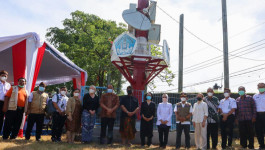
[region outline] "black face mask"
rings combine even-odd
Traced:
[[[203,99],[201,97],[197,97],[197,100],[200,101]]]
[[[127,90],[128,95],[132,94],[132,90]]]

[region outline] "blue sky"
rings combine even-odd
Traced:
[[[22,0],[1,0],[0,11],[1,25],[0,36],[4,36],[20,34],[28,32],[38,32],[42,38],[45,39],[45,33],[49,27],[62,27],[62,20],[69,17],[71,12],[78,10],[97,15],[102,18],[119,22],[124,22],[121,15],[123,10],[128,9],[130,3],[137,3],[137,0]],[[180,14],[184,13],[184,23],[185,27],[204,40],[222,50],[222,32],[221,9],[221,0],[157,0],[157,5],[178,20]],[[265,24],[261,24],[265,21],[265,0],[227,0],[228,21],[229,49],[231,51],[265,38]],[[186,32],[184,32],[184,62],[184,69],[211,58],[222,55],[222,53],[208,46],[195,38]],[[178,69],[178,29],[179,25],[162,12],[161,10],[157,9],[157,18],[156,23],[162,25],[162,35],[161,40],[166,39],[170,47],[171,63],[170,69],[176,73]],[[223,64],[221,63],[211,67],[207,68],[188,74],[184,74],[184,86],[220,76],[222,75],[223,69]],[[239,85],[246,86],[247,91],[252,92],[257,92],[256,86],[258,82],[264,82],[264,80],[256,81],[257,80],[265,78],[264,70],[255,72],[230,79],[230,85],[234,93]],[[230,60],[230,73],[235,72],[253,66],[265,63],[265,61],[254,61],[237,58]],[[163,83],[156,79],[157,87],[154,91],[165,91],[177,88],[177,75],[172,87],[168,87],[166,83]],[[215,83],[215,82],[185,88],[184,91],[189,92],[202,92]],[[260,60],[265,58],[264,49],[261,49],[243,56]],[[221,81],[216,81],[219,85]],[[250,83],[245,82],[257,81]]]

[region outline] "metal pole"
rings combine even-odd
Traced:
[[[222,15],[223,31],[223,49],[224,65],[224,88],[229,88],[229,63],[228,56],[229,58],[228,53],[228,38],[227,21],[227,15],[226,0],[221,0],[222,2]]]
[[[179,93],[182,92],[183,88],[183,35],[184,37],[183,32],[184,16],[185,15],[181,14],[180,17],[179,35],[179,70],[178,77],[179,75],[178,82],[178,91]]]

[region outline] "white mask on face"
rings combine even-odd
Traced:
[[[1,77],[1,79],[0,77],[1,81],[6,81],[7,79],[7,77]]]
[[[226,98],[230,96],[229,93],[224,93],[224,95]]]
[[[181,100],[182,102],[187,100],[185,99],[187,98],[182,97]]]
[[[209,92],[207,93],[209,97],[210,95],[210,97],[213,96],[213,93]]]
[[[65,95],[66,93],[66,91],[61,91],[61,93],[60,91],[61,95]]]
[[[79,93],[74,93],[74,96],[78,97],[79,95]]]
[[[89,93],[95,93],[95,90],[91,89],[89,89]]]

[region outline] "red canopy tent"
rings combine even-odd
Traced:
[[[87,72],[82,69],[76,65],[63,54],[47,42],[41,42],[38,34],[31,32],[26,34],[4,37],[0,37],[0,70],[5,70],[9,72],[9,76],[7,81],[17,86],[17,82],[20,77],[23,77],[27,79],[26,89],[30,92],[34,89],[35,85],[38,85],[41,81],[48,85],[64,83],[72,80],[74,84],[74,88],[81,88],[81,86],[84,86],[87,78]],[[24,124],[23,121],[22,128]]]

